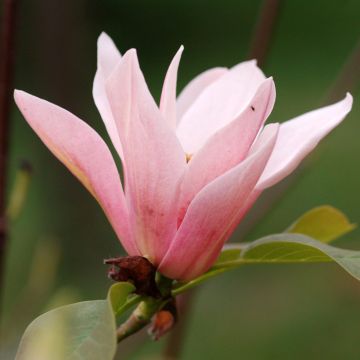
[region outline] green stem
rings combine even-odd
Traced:
[[[172,296],[176,296],[188,290],[189,290],[205,281],[211,278],[219,275],[226,271],[228,271],[233,268],[236,268],[234,267],[229,267],[231,266],[224,268],[215,269],[206,273],[200,277],[190,281],[186,283],[179,283],[175,285],[171,292]]]
[[[139,331],[151,322],[153,315],[165,305],[171,299],[171,288],[173,281],[159,274],[158,273],[157,281],[157,285],[162,295],[159,299],[147,296],[135,296],[122,307],[119,311],[119,314],[137,304],[138,305],[128,318],[117,330],[117,341],[120,342],[129,336]]]
[[[129,336],[140,330],[148,324],[150,323],[152,316],[156,313],[159,308],[161,304],[160,300],[149,297],[144,300],[140,302],[140,303],[132,313],[128,319],[117,329],[117,339],[118,343],[120,342]]]
[[[138,304],[145,299],[144,297],[139,295],[135,295],[129,300],[121,307],[118,309],[115,315],[118,316],[119,314],[123,314],[124,312],[128,310],[134,306]]]

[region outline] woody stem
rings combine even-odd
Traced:
[[[173,281],[163,276],[158,273],[156,281],[158,288],[161,294],[161,298],[156,298],[149,296],[145,297],[138,305],[125,322],[120,325],[117,330],[117,342],[120,342],[129,336],[137,332],[143,328],[150,323],[152,318],[155,313],[159,310],[168,302],[171,297],[171,289]]]
[[[129,317],[117,330],[117,342],[120,342],[129,336],[137,332],[143,328],[150,323],[152,317],[157,311],[161,305],[163,301],[150,297],[148,297],[139,304]]]

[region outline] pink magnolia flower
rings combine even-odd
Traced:
[[[170,65],[165,78],[159,107],[155,102],[149,91],[139,66],[136,51],[131,49],[122,57],[107,34],[102,34],[98,41],[98,67],[94,82],[93,97],[124,169],[125,186],[123,190],[118,170],[107,145],[91,127],[71,113],[55,105],[21,91],[15,91],[16,103],[30,125],[56,157],[78,178],[100,204],[127,252],[131,255],[141,255],[148,258],[164,275],[174,279],[189,280],[208,270],[218,256],[225,242],[263,190],[275,184],[291,173],[305,157],[313,150],[320,140],[342,121],[353,105],[350,93],[340,102],[302,115],[280,125],[276,123],[263,126],[275,102],[275,86],[272,78],[266,78],[254,61],[243,62],[231,68],[214,68],[204,72],[191,81],[176,99],[177,71],[183,47],[178,51]]]

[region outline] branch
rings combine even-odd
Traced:
[[[167,296],[156,298],[148,296],[141,302],[131,314],[127,320],[117,329],[117,339],[118,343],[120,342],[129,336],[137,332],[143,328],[151,322],[154,315],[163,308],[174,298]],[[153,338],[157,339],[156,337]]]
[[[120,342],[129,336],[137,332],[150,323],[152,317],[158,309],[159,305],[158,301],[152,298],[150,298],[141,302],[131,314],[127,320],[117,329],[117,339],[118,343]]]
[[[324,99],[325,99],[324,103],[331,103],[336,101],[343,96],[346,91],[354,91],[359,84],[360,80],[360,39],[359,39],[353,50],[348,57],[345,62],[337,77]]]
[[[280,11],[281,4],[281,0],[264,0],[261,7],[257,23],[256,23],[253,35],[252,37],[250,49],[248,57],[251,59],[257,59],[258,65],[260,66],[264,65],[266,59],[273,39],[274,31],[276,26]]]
[[[3,5],[2,34],[0,45],[1,62],[0,67],[0,299],[1,297],[1,292],[3,276],[6,246],[7,233],[5,211],[5,197],[6,175],[8,151],[8,134],[12,86],[14,58],[14,48],[15,28],[17,4],[17,0],[4,0]]]

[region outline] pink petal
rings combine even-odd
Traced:
[[[104,32],[102,32],[99,37],[97,42],[98,50],[98,66],[105,77],[109,77],[121,58],[121,55],[119,51],[111,38]]]
[[[254,61],[248,61],[240,64],[232,68],[224,75],[210,85],[201,93],[193,104],[183,116],[177,128],[177,134],[186,153],[193,154],[200,149],[210,136],[233,120],[237,116],[242,112],[254,95],[259,86],[265,79],[265,77]]]
[[[205,144],[194,156],[190,161],[183,181],[181,194],[179,222],[182,220],[188,206],[196,194],[207,184],[239,163],[246,157],[251,146],[260,129],[271,112],[275,101],[275,86],[271,77],[261,84],[256,93],[242,113],[234,120],[211,136]]]
[[[129,50],[109,79],[107,85],[107,92],[117,125],[123,147],[126,166],[125,177],[126,185],[126,195],[131,211],[131,224],[136,230],[136,239],[138,247],[143,256],[147,256],[154,264],[158,263],[167,249],[169,243],[176,231],[176,225],[179,182],[186,166],[185,155],[174,133],[164,120],[149,91],[139,66],[135,50]]]
[[[176,97],[177,79],[177,75],[180,59],[184,48],[182,45],[174,57],[168,69],[163,85],[160,103],[160,110],[164,118],[172,129],[176,128],[177,119],[176,108]]]
[[[352,96],[348,93],[343,100],[335,104],[312,111],[281,124],[278,139],[273,152],[263,174],[260,179],[257,188],[264,189],[273,185],[280,181],[292,172],[307,155],[316,147],[320,140],[324,137],[343,120],[351,109],[352,105]]]
[[[16,90],[14,95],[16,103],[29,124],[54,155],[72,172],[97,200],[100,204],[128,253],[132,255],[139,254],[132,240],[129,229],[128,213],[120,179],[115,163],[107,146],[98,134],[84,122],[69,112],[53,104],[24,92]]]
[[[168,277],[183,280],[190,280],[208,270],[217,257],[225,241],[228,230],[236,220],[238,212],[249,197],[263,170],[274,147],[278,131],[278,124],[273,124],[266,127],[258,139],[259,143],[247,159],[206,186],[194,199],[190,205],[183,221],[169,249],[159,267],[159,271]]]
[[[217,67],[218,68],[213,68],[203,72],[188,83],[179,95],[177,101],[177,107],[178,123],[183,115],[190,107],[196,100],[201,93],[211,84],[217,80],[229,70],[227,68]]]
[[[107,34],[103,33],[99,36],[97,45],[98,49],[98,56],[97,71],[95,75],[93,86],[93,95],[95,103],[103,120],[110,138],[120,157],[122,157],[122,148],[116,126],[106,94],[105,85],[106,80],[114,69],[117,63],[120,61],[121,57],[120,53],[111,39]]]

